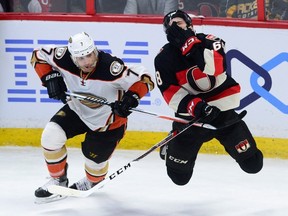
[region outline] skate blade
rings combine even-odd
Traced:
[[[67,196],[66,196],[55,194],[51,195],[50,197],[46,197],[42,198],[36,197],[34,203],[37,204],[44,204],[53,202],[61,200],[67,198]]]

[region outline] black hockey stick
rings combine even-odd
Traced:
[[[66,95],[72,97],[79,99],[77,100],[82,100],[94,103],[96,103],[104,105],[112,106],[112,103],[109,102],[103,99],[90,96],[87,96],[75,93],[66,92]],[[223,126],[217,128],[209,124],[205,123],[194,122],[193,125],[193,126],[202,127],[208,129],[214,130],[218,130],[222,128],[224,128],[232,124],[234,124],[234,122],[237,122],[243,118],[247,113],[246,109],[239,114],[237,119],[234,119],[229,122],[225,122]],[[167,120],[174,121],[185,124],[187,124],[190,122],[186,120],[180,118],[162,115],[156,114],[158,113],[153,113],[149,111],[141,110],[143,109],[132,108],[131,111],[134,111],[146,114],[159,118]]]
[[[108,106],[112,107],[112,103],[107,101],[104,99],[98,98],[91,96],[87,96],[75,93],[66,92],[66,95],[72,97],[76,98],[79,100],[87,101],[92,103],[96,103],[104,105],[108,105]],[[171,121],[174,121],[185,124],[189,123],[189,121],[185,120],[180,118],[162,115],[161,115],[140,109],[136,108],[132,108],[131,111],[133,111],[145,114],[159,118]],[[215,130],[217,129],[213,126],[209,124],[203,123],[199,123],[195,122],[194,125],[195,126],[201,127],[213,130]]]
[[[66,92],[66,95],[72,97],[79,99],[77,100],[82,100],[94,103],[97,103],[103,105],[107,105],[111,107],[113,106],[111,102],[109,102],[104,99],[98,98],[91,96],[87,96],[75,93]],[[131,111],[139,112],[142,113],[157,117],[159,118],[182,123],[187,124],[189,121],[179,118],[167,116],[161,115],[143,110],[135,108],[131,108]]]
[[[142,159],[158,148],[168,143],[176,137],[185,131],[201,119],[195,119],[183,126],[184,127],[180,130],[175,130],[173,131],[161,141],[154,145],[140,156],[134,159],[111,174],[92,188],[86,191],[82,191],[69,188],[55,185],[52,185],[48,187],[48,191],[51,193],[57,194],[65,196],[83,197],[87,197],[89,196],[105,185],[113,180],[129,168],[135,163]],[[226,123],[223,127],[217,128],[217,130],[220,129],[230,126],[238,122],[246,115],[246,111],[244,112],[243,110],[243,112],[239,114],[238,118],[237,118]]]

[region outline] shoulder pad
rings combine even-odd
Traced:
[[[56,47],[55,50],[55,54],[54,54],[56,59],[61,59],[65,54],[67,50],[67,47]]]

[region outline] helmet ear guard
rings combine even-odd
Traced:
[[[181,18],[186,22],[187,26],[188,27],[192,26],[192,20],[190,16],[185,12],[181,10],[176,10],[172,11],[168,13],[164,16],[163,23],[163,28],[165,33],[167,32],[165,31],[169,28],[170,24],[169,26],[171,20],[176,17],[180,17]]]

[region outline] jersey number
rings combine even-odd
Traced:
[[[217,41],[213,43],[213,49],[216,51],[220,50],[223,46],[224,48],[224,44],[219,41]]]
[[[163,84],[159,71],[156,71],[155,73],[156,81],[159,86]]]

